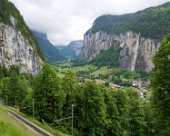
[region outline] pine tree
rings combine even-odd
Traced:
[[[19,78],[16,72],[14,71],[12,71],[10,76],[9,83],[7,89],[8,103],[10,105],[15,105],[19,104],[19,100],[21,99],[22,95],[20,93],[21,91],[19,87]]]
[[[62,80],[62,88],[64,91],[66,95],[66,99],[64,105],[64,110],[63,108],[64,112],[65,117],[66,115],[70,115],[71,111],[71,105],[75,103],[75,97],[77,90],[78,82],[77,84],[75,73],[74,75],[73,71],[69,70],[70,71],[66,71],[63,79]]]
[[[119,131],[119,135],[128,136],[129,134],[129,108],[130,110],[129,98],[127,92],[121,89],[117,89],[119,90],[116,90],[116,102],[118,110],[119,116],[119,120],[121,128],[121,131]]]
[[[91,82],[86,82],[88,83],[85,83],[82,90],[83,92],[81,96],[81,101],[83,106],[81,109],[81,113],[79,117],[79,126],[82,128],[80,128],[83,132],[85,135],[90,136],[96,136],[94,135],[102,136],[106,133],[104,127],[105,129],[106,122],[105,124],[106,118],[106,106],[104,102],[104,98],[101,91],[100,91],[98,87],[95,83]]]
[[[132,136],[146,136],[146,134],[144,132],[146,125],[145,119],[144,116],[144,107],[142,99],[140,97],[139,92],[136,91],[138,90],[134,90],[131,88],[127,90],[129,98],[130,109],[129,114],[129,135]]]
[[[121,128],[121,126],[119,114],[116,102],[115,93],[116,92],[112,90],[108,90],[105,88],[101,88],[103,91],[105,100],[104,98],[104,100],[106,105],[107,111],[107,117],[106,121],[107,121],[106,123],[107,135],[112,136],[120,136]]]
[[[165,136],[170,134],[170,33],[163,41],[160,47],[153,60],[155,67],[153,71],[153,75],[151,79],[151,84],[153,92],[153,101],[152,99],[154,109],[155,125],[155,135],[164,136]]]
[[[55,121],[55,119],[60,119],[62,115],[63,111],[62,113],[63,104],[65,99],[65,94],[63,90],[61,89],[61,85],[59,77],[58,78],[54,70],[47,64],[46,63],[37,77],[36,79],[36,83],[34,87],[34,92],[33,97],[35,100],[35,111],[37,118],[42,119],[46,121],[51,123]]]

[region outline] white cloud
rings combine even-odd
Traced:
[[[11,0],[16,6],[20,11],[24,18],[30,28],[37,31],[44,32],[47,34],[50,41],[55,44],[66,44],[71,41],[73,40],[77,40],[82,39],[84,34],[91,26],[94,20],[99,16],[103,14],[121,14],[135,12],[142,9],[152,6],[155,6],[163,3],[168,1],[170,0]]]

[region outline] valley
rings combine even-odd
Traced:
[[[137,71],[131,72],[125,69],[121,68],[112,67],[108,66],[100,66],[100,67],[90,64],[88,66],[88,64],[81,66],[75,66],[70,62],[64,62],[57,65],[54,65],[54,68],[59,76],[62,78],[64,75],[64,73],[70,70],[74,72],[76,74],[77,78],[77,80],[84,79],[82,80],[93,81],[98,81],[98,80],[102,81],[102,83],[103,85],[109,83],[110,83],[112,87],[112,84],[117,84],[115,85],[127,87],[133,86],[133,82],[137,82],[142,85],[143,82],[143,86],[147,87],[149,86],[148,79],[149,81],[149,76],[151,73],[143,71]],[[139,85],[140,86],[135,86],[137,87],[141,86]]]
[[[0,135],[18,136],[37,135],[26,129],[19,122],[6,114],[5,106],[16,112],[8,111],[13,115],[23,120],[19,115],[34,123],[54,135],[58,136],[62,135],[83,136],[169,136],[170,132],[170,120],[169,116],[170,110],[170,33],[170,2],[158,4],[133,13],[117,14],[113,15],[102,12],[103,15],[96,14],[96,18],[86,32],[82,33],[83,26],[79,22],[83,21],[82,24],[87,26],[87,20],[80,19],[83,12],[75,12],[74,8],[83,8],[88,5],[87,3],[81,7],[81,3],[75,7],[72,5],[67,9],[61,10],[63,6],[56,8],[59,3],[46,1],[39,3],[39,1],[23,1],[18,3],[14,0],[0,0],[0,101],[2,98],[0,109]],[[67,16],[68,13],[63,15],[62,13],[69,9],[73,10],[69,13],[76,14],[76,18]],[[92,11],[86,13],[94,19],[91,15]],[[32,5],[31,8],[22,8]],[[26,12],[20,13],[19,9]],[[83,39],[79,38],[80,32]],[[44,20],[40,20],[44,17],[48,17]],[[41,135],[47,135],[43,131]],[[41,11],[35,12],[37,8]],[[61,19],[57,21],[57,16]],[[87,9],[92,8],[89,5]],[[70,24],[74,22],[74,26]],[[118,5],[123,9],[123,6]]]

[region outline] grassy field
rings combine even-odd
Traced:
[[[5,107],[0,106],[0,136],[37,136],[39,135],[35,133],[28,129],[21,123],[20,122],[9,115],[7,113],[5,109],[3,108]]]
[[[63,73],[68,70],[71,70],[75,72],[75,73],[79,71],[94,71],[98,68],[96,66],[92,65],[79,66],[75,67],[65,67],[64,63],[63,65],[54,66],[55,69],[59,72]]]
[[[59,131],[51,127],[47,124],[46,123],[42,123],[31,117],[24,114],[20,112],[19,111],[19,110],[12,107],[7,107],[19,114],[33,123],[42,128],[46,130],[52,134],[56,136],[69,136],[69,135],[62,133]]]
[[[101,67],[101,68],[91,73],[91,75],[97,77],[101,74],[102,75],[107,75],[112,74],[114,70],[112,69],[114,68]]]
[[[90,64],[90,65],[79,66],[71,67],[73,65],[68,65],[68,63],[62,63],[64,64],[53,65],[59,77],[62,78],[64,77],[64,73],[69,70],[71,70],[75,73],[77,77],[82,77],[86,80],[84,81],[96,81],[96,83],[100,83],[106,85],[109,83],[109,87],[113,88],[121,86],[125,86],[127,87],[132,86],[132,80],[136,80],[138,79],[143,81],[147,81],[149,77],[150,74],[148,72],[142,71],[138,71],[132,72],[127,70],[127,69],[115,67],[102,66],[100,67]],[[103,80],[102,82],[100,81]]]
[[[113,73],[114,70],[112,68],[108,68],[104,66],[100,68],[95,67],[97,66],[91,65],[80,66],[74,67],[69,68],[71,67],[64,67],[61,65],[57,65],[59,66],[54,66],[54,67],[58,73],[59,76],[62,77],[63,77],[63,75],[66,71],[71,70],[75,73],[80,73],[78,72],[82,73],[80,72],[86,72],[86,74],[91,74],[91,76],[97,77],[101,74],[102,75],[107,75]]]

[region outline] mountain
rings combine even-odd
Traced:
[[[67,58],[75,59],[79,57],[77,56],[79,56],[81,51],[81,47],[83,46],[83,41],[81,40],[76,40],[78,41],[74,41],[70,42],[67,46],[62,45],[64,46],[57,46],[55,47],[59,50],[60,54],[61,54]]]
[[[170,31],[170,2],[169,2],[162,5],[145,9],[145,10],[130,14],[122,15],[104,15],[97,18],[94,22],[92,27],[85,33],[84,38],[84,44],[82,48],[81,58],[89,61],[97,65],[107,65],[109,64],[115,66],[119,66],[123,67],[132,71],[137,70],[142,70],[151,71],[153,67],[152,58],[155,53],[158,49],[161,41],[165,35],[167,35]]]
[[[25,23],[20,13],[12,3],[7,0],[0,0],[0,65],[2,65],[6,67],[6,68],[10,68],[11,66],[15,65],[19,66],[21,72],[36,74],[41,68],[42,67],[44,58],[42,53],[41,52],[38,44],[32,33],[28,27]]]
[[[50,41],[48,39],[46,34],[34,31],[33,32],[33,33],[39,44],[41,49],[44,54],[46,59],[47,59],[49,63],[52,63],[57,61],[64,60],[64,58],[55,47],[55,45],[54,47],[52,43],[50,43]]]

